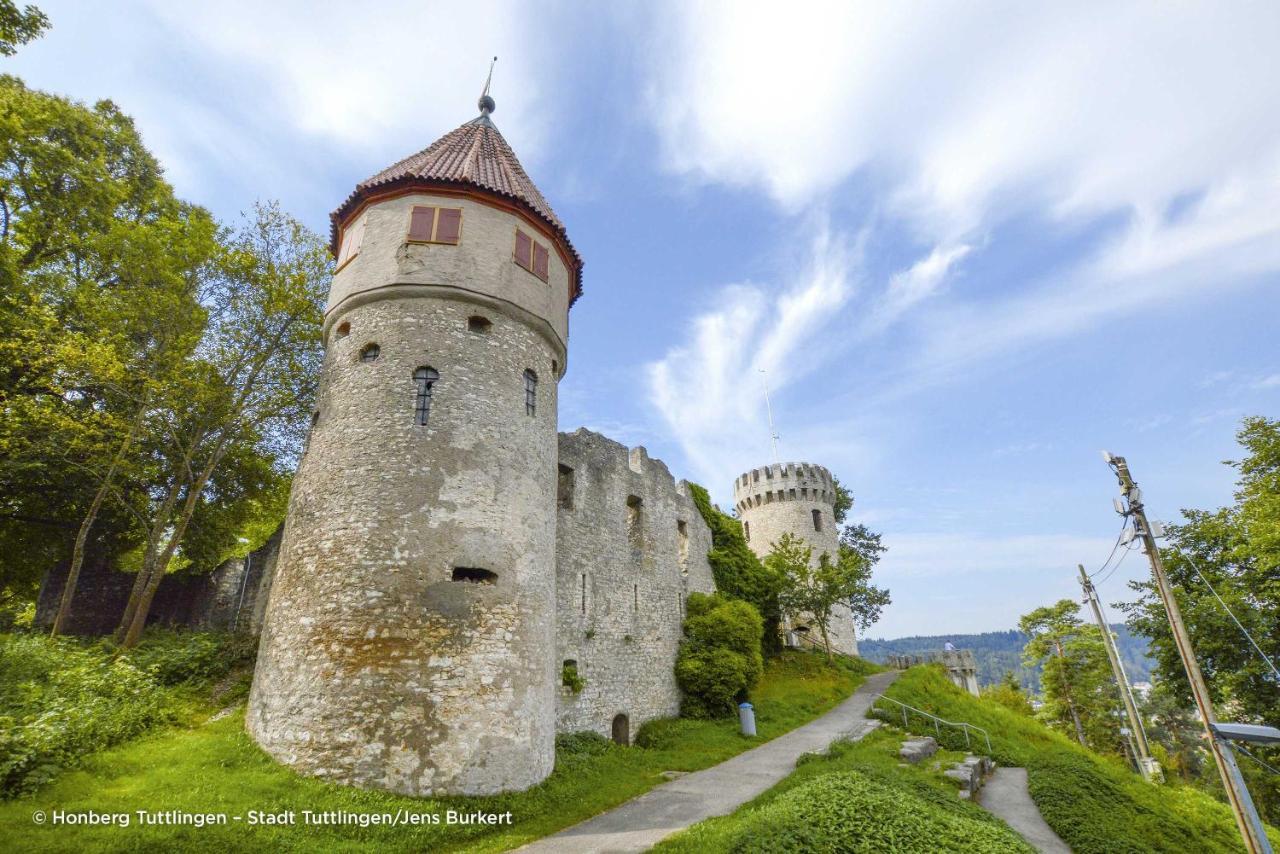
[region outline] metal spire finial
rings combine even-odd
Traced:
[[[489,94],[494,65],[498,59],[494,55],[489,71],[483,91],[478,101],[479,110],[481,114],[486,116],[492,113],[496,108],[496,104],[493,98]]]

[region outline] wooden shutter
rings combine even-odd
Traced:
[[[345,230],[337,263],[338,268],[342,266],[359,253],[365,229],[366,216],[362,216]]]
[[[549,257],[547,248],[539,243],[534,243],[534,251],[532,272],[544,281],[548,280],[549,270]]]
[[[516,263],[526,269],[532,269],[532,264],[533,242],[529,235],[518,229],[516,231],[515,251],[514,255]]]
[[[457,244],[459,240],[462,209],[455,209],[441,208],[438,213],[435,236],[435,242],[449,244]]]
[[[432,238],[433,223],[436,211],[435,207],[419,206],[414,206],[412,210],[408,237],[408,241],[421,242],[430,242]]]

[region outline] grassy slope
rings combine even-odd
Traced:
[[[854,852],[980,852],[996,854],[1033,852],[1011,829],[977,805],[958,799],[956,784],[934,768],[934,761],[948,767],[964,755],[942,750],[934,759],[915,766],[901,766],[897,753],[904,733],[888,726],[855,743],[837,742],[826,757],[806,757],[792,775],[731,815],[703,822],[656,847],[665,854],[703,854],[707,852],[842,851]]]
[[[994,703],[975,698],[954,687],[936,666],[908,669],[887,692],[891,697],[954,721],[966,721],[989,730],[995,759],[1002,765],[1027,767],[1031,794],[1045,819],[1077,854],[1106,854],[1158,852],[1231,852],[1243,850],[1229,807],[1194,789],[1177,785],[1151,786],[1116,760],[1100,757],[1030,718],[1016,714]],[[949,747],[963,747],[963,736],[944,730],[943,742]],[[1273,841],[1280,845],[1280,836],[1272,832]]]
[[[661,771],[702,769],[783,733],[827,710],[854,690],[869,670],[859,662],[844,661],[838,669],[828,669],[817,655],[791,653],[769,662],[761,685],[753,694],[760,737],[746,740],[736,733],[736,721],[663,721],[640,732],[646,747],[591,746],[558,752],[556,771],[545,783],[526,792],[489,798],[419,799],[351,789],[300,777],[271,761],[244,735],[242,713],[189,729],[164,731],[90,757],[81,770],[67,773],[35,795],[0,804],[0,834],[15,851],[115,851],[127,839],[130,849],[285,850],[503,850],[580,821],[663,782]],[[358,812],[408,811],[443,815],[447,809],[514,813],[514,827],[437,826],[405,827],[243,827],[131,827],[127,829],[34,826],[30,817],[35,809],[117,812],[171,809],[246,815],[249,810],[346,810]]]

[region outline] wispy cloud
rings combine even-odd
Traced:
[[[746,283],[725,286],[714,295],[714,306],[695,318],[689,328],[687,339],[648,367],[652,401],[703,478],[712,483],[729,482],[767,434],[764,417],[763,383],[766,378],[775,392],[821,367],[826,348],[817,334],[848,301],[854,291],[856,247],[824,226],[817,226],[805,267],[795,277],[776,284]],[[758,438],[751,438],[750,424],[759,424]]]

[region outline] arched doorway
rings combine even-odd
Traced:
[[[625,746],[629,746],[629,721],[627,715],[623,714],[617,714],[612,721],[612,740],[619,745]]]

